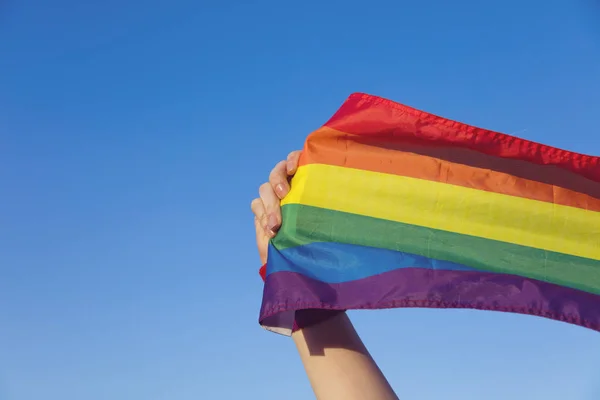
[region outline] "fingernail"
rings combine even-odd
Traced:
[[[273,234],[277,232],[276,231],[278,226],[278,221],[276,216],[272,214],[271,214],[268,219],[268,223],[267,226],[268,230],[272,232]]]
[[[285,187],[281,184],[277,184],[275,189],[276,189],[277,194],[281,197],[282,197],[286,195],[286,191]]]
[[[288,175],[289,174],[293,171],[293,166],[291,162],[287,162],[286,167]]]

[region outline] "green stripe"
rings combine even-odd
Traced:
[[[274,246],[281,250],[291,247],[317,242],[334,242],[354,244],[406,252],[436,259],[454,262],[484,271],[519,275],[593,293],[600,294],[600,261],[549,251],[445,231],[342,212],[296,204],[287,204],[282,209],[284,223],[279,233],[273,241]]]

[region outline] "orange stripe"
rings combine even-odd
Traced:
[[[432,146],[420,143],[394,143],[371,136],[367,137],[345,133],[325,126],[309,135],[299,165],[314,164],[324,164],[398,175],[439,182],[481,190],[600,212],[600,186],[596,183],[559,168],[551,168],[517,160],[509,160],[480,153],[472,150],[453,147]]]

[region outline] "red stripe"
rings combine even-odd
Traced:
[[[353,134],[385,136],[387,138],[400,137],[404,140],[411,138],[418,140],[424,140],[437,145],[453,146],[471,149],[486,154],[504,158],[521,160],[541,165],[552,165],[573,172],[596,182],[600,182],[600,157],[585,155],[549,146],[493,131],[475,127],[447,119],[378,97],[360,93],[356,93],[351,95],[341,107],[325,125],[331,128]]]
[[[259,270],[259,274],[264,282],[266,279],[266,264],[265,264],[261,266]]]

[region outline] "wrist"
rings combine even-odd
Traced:
[[[304,309],[295,311],[295,318],[293,327],[292,332],[312,327],[318,325],[335,317],[340,314],[344,313],[346,311],[336,310],[310,309]]]

